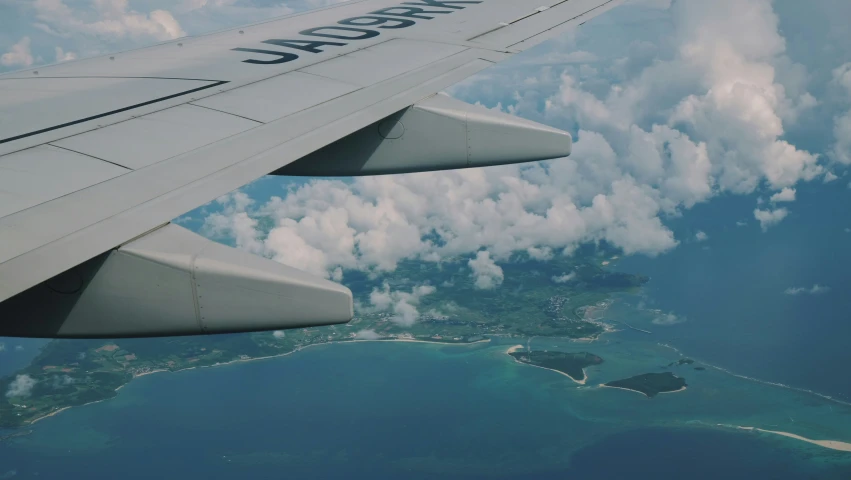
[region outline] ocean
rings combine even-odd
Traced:
[[[787,219],[763,233],[753,216],[756,197],[726,196],[696,207],[686,215],[668,222],[682,242],[676,249],[656,258],[637,256],[624,258],[616,267],[620,270],[648,275],[652,279],[643,290],[646,306],[673,313],[685,321],[671,326],[652,325],[647,317],[641,324],[653,331],[656,337],[673,344],[685,352],[745,375],[813,390],[847,400],[851,399],[851,381],[843,370],[851,361],[848,340],[851,336],[851,230],[851,191],[843,180],[827,184],[802,185],[798,188],[797,201],[787,206],[791,213]],[[830,290],[819,293],[784,294],[788,288],[812,289],[817,284]],[[705,243],[692,240],[697,231],[703,231],[710,237]],[[736,226],[737,221],[747,222],[747,226]]]
[[[699,388],[648,400],[633,392],[578,387],[558,373],[518,364],[505,354],[505,345],[446,346],[404,343],[366,342],[309,348],[286,357],[171,373],[157,373],[132,380],[115,399],[69,410],[35,424],[30,435],[0,444],[0,477],[113,479],[188,478],[222,479],[255,478],[483,479],[488,478],[539,479],[551,478],[764,479],[850,478],[851,455],[790,440],[684,424],[674,427],[652,425],[690,415],[665,406],[706,395]],[[618,347],[616,333],[610,351]],[[592,380],[603,373],[589,371]]]

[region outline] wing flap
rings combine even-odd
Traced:
[[[127,173],[128,169],[69,151],[51,146],[41,146],[0,157],[0,218],[32,207]]]
[[[302,72],[291,72],[240,88],[192,102],[193,104],[266,123],[279,119],[352,92],[360,88],[352,84]]]
[[[223,82],[207,80],[194,80],[154,78],[141,78],[37,77],[32,78],[0,78],[0,155],[47,142],[166,108],[189,100],[192,94],[218,86]]]
[[[174,107],[158,112],[57,141],[53,145],[102,159],[130,169],[136,170],[185,153],[248,130],[262,124],[256,121],[189,104]]]

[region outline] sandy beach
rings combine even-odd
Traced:
[[[627,388],[611,386],[603,384],[600,384],[599,387],[606,388],[618,389],[632,392],[637,393],[643,395],[648,398],[652,398],[650,396],[642,392],[635,390]],[[659,392],[659,394],[674,393],[685,391],[688,388],[685,386],[677,390],[673,391],[663,392]]]
[[[787,432],[775,431],[753,427],[735,426],[719,424],[719,426],[736,428],[741,430],[754,431],[778,435],[802,441],[820,446],[826,448],[839,451],[847,452],[851,452],[851,443],[832,440],[815,440],[807,438]]]
[[[55,415],[63,411],[71,408],[70,405],[69,407],[65,407],[61,408],[43,416],[37,418],[29,422],[29,426],[39,421],[44,419]]]
[[[524,349],[524,345],[516,345],[509,348],[504,352],[509,355],[516,352]]]
[[[618,389],[635,393],[640,394],[648,398],[650,398],[650,397],[642,392],[636,390],[620,387],[610,386],[603,384],[599,384],[598,387],[603,388],[605,388]]]

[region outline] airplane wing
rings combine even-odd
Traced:
[[[210,242],[169,221],[264,175],[361,175],[447,169],[558,158],[570,153],[570,135],[555,129],[453,100],[436,92],[614,7],[620,0],[358,0],[203,36],[184,38],[142,49],[0,75],[0,336],[81,337],[149,336],[266,330],[348,322],[352,316],[352,295],[345,287],[253,255]]]

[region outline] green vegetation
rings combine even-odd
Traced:
[[[606,383],[605,386],[627,389],[639,392],[649,397],[653,397],[660,393],[673,392],[684,389],[687,385],[685,379],[678,377],[669,371],[664,373],[649,373]]]
[[[570,258],[560,257],[544,263],[532,260],[503,264],[505,281],[494,290],[477,290],[465,259],[452,263],[403,261],[393,273],[377,279],[359,272],[348,272],[344,283],[351,288],[360,304],[369,305],[370,292],[388,287],[392,290],[409,292],[417,285],[428,284],[436,287],[436,292],[422,297],[418,306],[420,316],[413,325],[403,326],[389,313],[364,309],[347,325],[260,333],[168,338],[103,340],[59,340],[49,343],[28,367],[0,380],[0,428],[19,427],[64,408],[107,399],[117,395],[116,390],[137,376],[156,371],[172,371],[285,354],[314,345],[355,340],[358,333],[367,329],[369,337],[390,340],[403,338],[444,343],[469,343],[484,340],[486,336],[594,338],[604,331],[605,325],[596,320],[609,303],[609,294],[638,287],[647,281],[646,277],[606,271],[600,265],[613,254],[601,249],[584,248]],[[560,364],[554,368],[581,379],[581,367]],[[567,282],[556,283],[552,277],[562,277],[567,273],[574,273]]]
[[[583,368],[593,365],[601,364],[604,360],[600,357],[586,352],[573,353],[561,352],[537,351],[527,352],[517,351],[509,354],[520,362],[559,371],[567,375],[575,381],[580,382],[584,382],[586,378]]]

